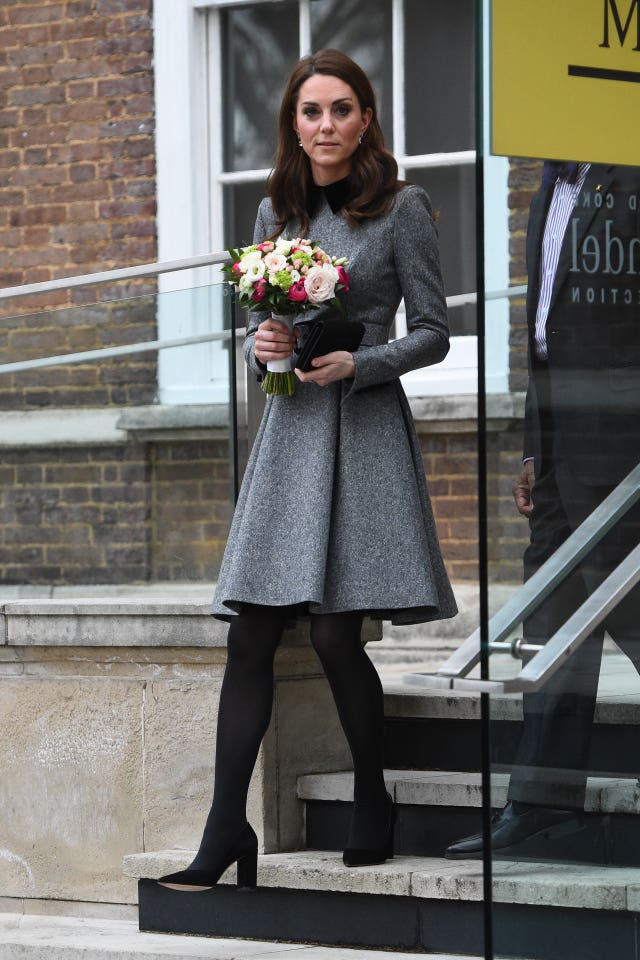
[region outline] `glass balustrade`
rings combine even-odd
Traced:
[[[216,578],[229,527],[239,475],[246,458],[246,413],[243,366],[237,363],[232,302],[227,285],[220,283],[149,293],[148,284],[139,295],[118,296],[118,290],[109,291],[110,300],[33,309],[43,298],[68,297],[66,291],[3,301],[0,319],[0,402],[3,412],[0,440],[2,448],[0,592],[5,597],[97,594],[208,595]],[[85,289],[72,292],[76,299],[88,295]],[[160,402],[169,393],[174,403]],[[183,394],[187,402],[175,402]]]
[[[500,133],[502,104],[510,83],[525,110],[527,55],[512,63],[509,84],[501,70],[504,52],[498,31],[518,12],[494,2],[492,23],[486,18],[485,72],[494,85],[485,89],[485,291],[495,290],[496,259],[501,259],[510,296],[498,301],[509,330],[503,353],[503,392],[485,380],[482,417],[486,451],[486,592],[489,617],[497,615],[485,630],[484,673],[491,683],[489,735],[492,823],[483,838],[458,847],[458,855],[478,858],[489,841],[494,956],[532,960],[566,960],[609,957],[632,960],[638,957],[640,830],[640,635],[638,631],[640,510],[638,499],[640,400],[640,173],[616,143],[591,138],[581,125],[579,97],[601,95],[595,86],[575,86],[577,112],[567,109],[559,126],[551,119],[558,103],[548,101],[550,131],[541,138],[533,112],[528,127],[513,115],[513,126],[522,128],[523,141],[544,143],[536,157],[492,153],[488,119],[493,109],[494,140]],[[485,305],[485,367],[493,366],[500,320],[488,296]],[[531,603],[508,624],[499,643],[494,643],[505,604],[517,605],[523,581],[534,586]],[[603,43],[587,50],[590,20],[576,11],[575,33],[586,55],[598,61]],[[615,31],[617,6],[603,4],[611,26],[610,44],[625,46],[624,31]],[[576,160],[572,169],[551,168],[543,158]],[[541,34],[538,13],[528,19],[532,44]],[[557,72],[558,99],[562,101],[566,68]],[[547,95],[547,79],[539,78],[538,96]]]

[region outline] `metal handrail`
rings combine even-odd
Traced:
[[[166,273],[189,269],[196,269],[221,263],[229,259],[227,252],[222,252],[175,260],[136,265],[131,267],[113,269],[89,274],[38,282],[0,289],[0,300],[17,298],[66,289],[72,289],[112,282],[156,276]]]
[[[229,259],[228,252],[217,252],[194,257],[138,265],[71,277],[39,282],[0,289],[0,301],[57,291],[158,276],[162,274],[184,270],[197,269],[223,263]],[[231,331],[220,331],[180,338],[146,341],[129,344],[0,364],[0,375],[109,358],[209,342],[224,341],[231,338]],[[448,308],[477,303],[477,293],[471,292],[446,297]],[[486,299],[499,299],[521,296],[526,290],[526,286],[515,286],[509,289],[486,293]],[[237,327],[235,333],[236,338],[244,337],[247,328]],[[73,309],[71,306],[56,309]]]
[[[415,672],[403,674],[402,681],[411,686],[432,687],[489,692],[511,692],[536,689],[561,666],[564,661],[610,612],[607,590],[618,604],[640,579],[640,547],[637,547],[567,621],[554,637],[540,647],[524,669],[513,680],[497,681],[467,679],[467,675],[479,662],[481,654],[480,629],[476,630],[434,674]],[[489,652],[508,652],[518,656],[518,645],[506,640],[511,631],[542,604],[558,585],[640,498],[640,464],[638,464],[519,590],[491,619],[488,624]]]

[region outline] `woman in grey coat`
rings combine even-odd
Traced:
[[[297,617],[309,618],[311,639],[330,684],[354,762],[354,807],[344,860],[347,866],[379,863],[393,855],[394,806],[385,789],[382,758],[383,696],[379,678],[360,641],[364,616],[406,624],[450,617],[457,611],[440,553],[419,445],[399,376],[404,372],[441,361],[448,351],[448,330],[437,243],[429,199],[422,189],[398,182],[396,162],[385,147],[370,81],[356,64],[338,51],[326,50],[299,60],[289,79],[280,110],[278,156],[269,182],[270,196],[259,207],[254,241],[307,235],[332,256],[347,258],[350,290],[345,300],[347,319],[364,321],[366,333],[357,352],[336,351],[315,359],[309,373],[298,370],[295,396],[270,396],[242,485],[214,598],[213,614],[230,622],[227,665],[221,693],[216,746],[214,796],[199,852],[189,868],[159,881],[180,890],[212,887],[226,868],[237,860],[239,884],[255,885],[257,840],[245,816],[250,776],[271,714],[274,655],[285,625]],[[248,328],[244,351],[249,368],[261,378],[269,361],[288,358],[305,341],[305,315],[292,334],[280,320],[253,313]],[[406,308],[408,335],[389,344],[389,332],[402,297]]]

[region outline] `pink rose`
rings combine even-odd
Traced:
[[[265,297],[267,288],[267,284],[265,280],[261,279],[255,284],[252,295],[251,299],[255,302],[261,302]]]
[[[266,241],[257,245],[257,249],[264,252],[272,251],[276,245],[271,241]]]
[[[340,265],[336,268],[338,272],[338,283],[342,288],[345,292],[349,292],[349,278],[347,273],[343,266]]]
[[[240,261],[237,261],[234,265],[233,263],[232,271],[233,273],[238,275],[242,274],[242,270],[241,266]]]
[[[323,267],[317,266],[311,267],[308,272],[304,282],[306,291],[309,299],[312,303],[320,303],[331,299],[335,294],[335,286],[338,278],[337,269],[330,265],[324,265]]]
[[[288,298],[294,302],[304,302],[307,298],[307,294],[303,280],[299,280],[291,285],[288,292]]]

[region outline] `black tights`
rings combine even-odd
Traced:
[[[246,821],[246,807],[248,788],[260,745],[270,721],[273,696],[273,660],[290,610],[285,608],[244,605],[241,614],[232,620],[228,637],[228,658],[221,691],[216,740],[214,796],[200,848],[192,866],[206,870],[240,832]],[[354,812],[347,847],[369,847],[379,845],[384,836],[388,817],[383,771],[382,745],[383,737],[383,694],[379,677],[360,641],[362,614],[355,612],[311,616],[311,640],[328,679],[353,759],[354,769]]]

